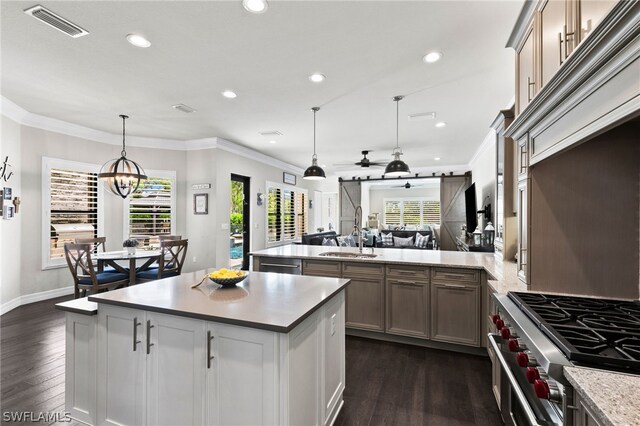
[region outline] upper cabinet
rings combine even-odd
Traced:
[[[518,113],[526,107],[536,93],[536,88],[535,67],[536,61],[534,45],[535,39],[533,21],[527,31],[527,33],[520,47],[517,51],[516,59],[517,87],[517,109]]]
[[[540,0],[536,1],[527,1],[508,44],[516,50],[516,115],[522,113],[532,100],[553,78],[577,47],[594,29],[619,0],[594,1],[590,0]]]

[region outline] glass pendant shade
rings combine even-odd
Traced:
[[[386,166],[384,175],[390,177],[400,177],[410,175],[411,173],[408,165],[400,159],[402,152],[399,146],[399,101],[403,99],[403,96],[396,96],[392,99],[396,102],[397,109],[396,126],[396,146],[393,151],[393,155],[394,159]]]
[[[313,107],[312,110],[314,113],[314,138],[313,140],[314,150],[312,158],[312,165],[307,168],[304,173],[303,179],[308,180],[322,180],[326,178],[324,170],[317,164],[316,145],[316,113],[321,109],[318,107]]]
[[[125,120],[129,117],[125,115],[119,115],[123,120],[123,148],[121,152],[121,157],[107,161],[102,167],[97,177],[104,181],[108,190],[114,194],[119,196],[125,198],[137,190],[143,180],[147,179],[144,169],[134,161],[126,158],[125,141]]]

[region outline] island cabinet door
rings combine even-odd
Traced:
[[[147,393],[146,416],[148,425],[204,425],[204,398],[206,367],[206,341],[205,321],[149,312],[144,323],[145,331],[145,340],[142,345],[147,355]]]
[[[423,338],[428,338],[428,308],[429,286],[428,282],[422,282],[409,279],[397,279],[387,278],[386,287],[387,292],[386,299],[386,329],[387,333]]]
[[[66,410],[75,419],[88,424],[96,424],[96,335],[97,321],[96,316],[67,312],[66,321],[65,366],[66,370],[65,381],[65,396]]]
[[[466,284],[450,282],[432,282],[431,299],[431,340],[475,346],[480,346],[480,319],[479,321],[481,302],[480,292],[481,286],[478,284]]]
[[[145,381],[146,377],[145,366],[146,362],[145,339],[145,312],[143,311],[100,304],[98,315],[98,348],[97,377],[97,425],[141,425],[146,423],[145,414]]]
[[[206,425],[277,425],[277,397],[278,393],[276,340],[279,333],[216,323],[207,323],[207,337],[208,343],[205,359],[207,360],[205,401]]]

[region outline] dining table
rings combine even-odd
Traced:
[[[119,272],[129,274],[129,285],[134,285],[136,282],[136,274],[147,269],[153,264],[158,261],[161,255],[161,250],[157,249],[138,249],[132,255],[125,250],[101,252],[93,257],[97,260],[98,271],[102,272],[105,266],[110,266]],[[129,266],[128,270],[117,262],[123,262],[129,260]],[[139,267],[137,264],[138,260],[146,260]]]

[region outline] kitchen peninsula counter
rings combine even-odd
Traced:
[[[345,382],[345,290],[350,283],[350,279],[303,276],[253,272],[236,287],[223,288],[207,279],[199,287],[190,288],[211,271],[204,270],[133,286],[59,304],[57,308],[66,311],[65,405],[72,418],[89,425],[188,424],[226,425],[231,424],[271,425],[332,424],[342,407]]]

